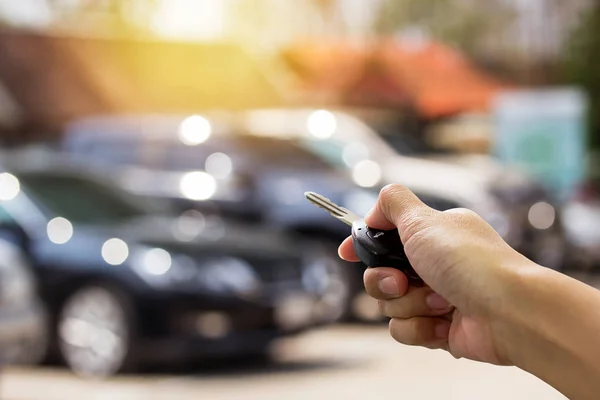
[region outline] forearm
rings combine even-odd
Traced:
[[[514,280],[510,295],[516,312],[506,318],[512,319],[506,326],[506,337],[510,338],[509,352],[511,361],[516,365],[542,379],[573,400],[586,399],[597,399],[600,393],[600,292],[593,288],[580,282],[553,271],[537,267],[532,269],[526,268]]]

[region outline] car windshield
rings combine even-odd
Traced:
[[[394,134],[396,135],[382,135],[382,138],[392,147],[399,153],[405,155],[423,155],[435,152],[432,148],[430,148],[424,140],[413,137],[406,135]]]
[[[258,169],[262,167],[294,169],[325,169],[331,167],[317,155],[297,143],[280,139],[239,134],[234,136],[215,137],[198,146],[188,146],[178,143],[157,143],[164,151],[156,152],[154,167],[170,170],[204,169],[210,156],[216,153],[223,153],[230,158],[235,168],[246,169]]]
[[[43,173],[20,173],[19,178],[21,183],[32,196],[50,213],[55,216],[61,216],[75,223],[88,224],[105,224],[116,223],[132,219],[147,214],[146,210],[130,201],[117,189],[107,185],[77,176]]]
[[[435,154],[442,154],[446,152],[433,146],[427,142],[424,132],[404,132],[395,125],[380,123],[370,123],[371,128],[375,130],[384,141],[398,153],[407,156],[425,156]]]
[[[278,137],[253,133],[240,129],[224,135],[215,135],[200,145],[189,146],[179,141],[172,140],[173,134],[164,134],[163,139],[143,140],[124,137],[83,140],[74,144],[73,151],[76,155],[79,152],[94,159],[121,165],[135,165],[148,168],[169,171],[204,170],[208,158],[216,153],[222,153],[228,156],[234,168],[240,170],[252,170],[263,168],[327,170],[333,168],[347,168],[344,158],[344,151],[347,144],[330,139],[322,140],[295,137],[291,134]]]
[[[332,140],[322,140],[300,139],[297,144],[331,166],[338,168],[348,168],[347,164],[344,160],[344,153],[345,145]]]

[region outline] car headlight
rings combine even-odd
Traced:
[[[241,259],[233,257],[217,257],[203,262],[197,277],[198,282],[203,286],[215,292],[232,292],[242,295],[250,295],[254,294],[260,289],[261,283],[259,276],[249,263]]]
[[[173,254],[161,248],[141,248],[136,251],[132,261],[132,268],[143,280],[153,287],[162,288],[170,288],[174,287],[208,291],[218,293],[234,293],[240,295],[249,295],[257,292],[260,286],[260,280],[253,268],[244,260],[233,257],[217,257],[199,260],[184,254]]]
[[[346,208],[355,212],[360,215],[366,215],[376,204],[378,200],[378,193],[374,191],[366,190],[354,190],[347,194],[343,199],[342,205]]]

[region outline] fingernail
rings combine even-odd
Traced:
[[[434,329],[436,338],[441,339],[445,339],[449,337],[450,324],[448,323],[441,323],[437,325],[436,325]]]
[[[432,310],[444,310],[449,308],[450,304],[442,297],[439,294],[435,293],[430,293],[426,298],[426,303],[428,307]]]
[[[381,292],[387,295],[397,295],[400,293],[398,285],[394,277],[390,276],[388,276],[379,281],[378,285]]]

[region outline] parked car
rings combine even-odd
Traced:
[[[2,239],[0,234],[0,365],[13,364],[30,364],[39,362],[44,356],[46,334],[45,329],[46,315],[37,294],[37,283],[28,261],[19,248]],[[0,227],[5,221],[5,215],[0,212]]]
[[[335,255],[338,244],[350,233],[348,227],[331,218],[305,200],[304,191],[316,191],[358,212],[366,213],[377,199],[377,191],[358,187],[345,171],[339,171],[311,151],[281,138],[249,133],[235,113],[213,113],[210,118],[195,116],[190,119],[183,116],[149,116],[105,117],[91,118],[73,123],[65,133],[62,148],[74,159],[116,176],[122,187],[142,196],[165,199],[182,212],[190,209],[219,211],[233,217],[300,234],[319,241]],[[361,320],[380,319],[377,304],[364,305],[363,266],[339,261],[352,297],[346,304],[344,316]],[[210,129],[210,136],[200,144],[190,140],[203,129]]]
[[[296,238],[277,230],[237,223],[220,217],[191,211],[180,215],[162,214],[82,166],[57,165],[55,157],[43,160],[11,154],[11,161],[4,160],[0,181],[13,192],[0,203],[0,208],[7,217],[0,230],[2,236],[19,246],[31,261],[39,279],[41,297],[50,314],[48,354],[57,355],[77,374],[103,376],[134,369],[149,362],[179,361],[200,357],[217,357],[265,354],[274,340],[335,321],[346,299],[344,286],[340,281],[337,261],[314,243]]]
[[[325,110],[297,109],[266,109],[246,112],[245,120],[249,130],[292,140],[319,155],[325,160],[350,174],[358,185],[365,188],[377,188],[390,183],[401,183],[408,187],[435,208],[442,209],[461,207],[472,209],[489,222],[507,242],[530,258],[546,267],[559,270],[564,267],[568,250],[563,228],[559,207],[540,186],[521,173],[497,167],[491,163],[479,160],[471,160],[463,164],[401,155],[371,128],[360,120],[347,113]]]
[[[302,109],[269,109],[239,113],[209,112],[191,116],[137,115],[92,117],[73,122],[65,131],[61,147],[70,155],[119,175],[124,188],[152,196],[169,197],[183,206],[206,207],[217,204],[237,213],[250,213],[264,222],[310,234],[335,245],[349,232],[346,226],[330,218],[304,201],[302,194],[306,189],[322,193],[336,202],[360,214],[366,213],[375,203],[378,191],[385,183],[404,183],[430,206],[441,210],[460,207],[472,208],[491,223],[508,242],[535,260],[551,268],[561,269],[565,255],[559,217],[547,197],[520,175],[502,173],[496,169],[482,169],[400,155],[360,120],[342,112]],[[377,307],[365,294],[362,285],[362,264],[347,268],[353,295],[345,313],[363,320],[380,319]],[[530,214],[535,218],[537,214],[553,219],[548,229],[537,229],[529,222]],[[187,185],[208,188],[204,193],[186,191]]]
[[[572,256],[573,267],[585,271],[592,271],[597,270],[600,266],[600,231],[598,227],[600,223],[600,202],[597,197],[592,199],[580,198],[576,198],[572,199],[566,203],[563,209],[563,218],[567,237],[572,246]]]

